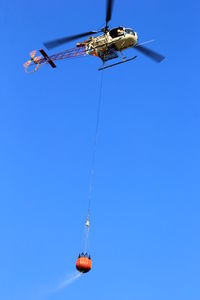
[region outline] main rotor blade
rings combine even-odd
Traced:
[[[142,53],[152,59],[158,63],[160,63],[165,57],[162,55],[152,50],[151,50],[148,48],[141,45],[136,45],[134,48]]]
[[[44,43],[44,46],[48,49],[52,49],[56,47],[66,43],[80,38],[85,37],[89,35],[98,33],[100,31],[88,31],[90,32],[80,33],[82,34],[77,34],[75,35],[62,38],[50,41]]]
[[[111,20],[113,7],[114,0],[107,0],[107,4],[106,17],[106,26],[107,26],[109,21]]]

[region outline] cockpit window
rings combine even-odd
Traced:
[[[117,27],[119,28],[115,28],[111,30],[110,31],[110,36],[113,38],[115,38],[123,35],[124,33],[124,28],[122,27]]]
[[[130,28],[126,28],[125,31],[126,33],[130,34],[135,35],[134,31]]]

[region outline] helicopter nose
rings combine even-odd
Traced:
[[[136,32],[134,32],[133,39],[133,46],[135,46],[137,44],[138,40],[138,36]]]
[[[135,38],[136,44],[138,41],[138,36],[136,32],[135,33]]]

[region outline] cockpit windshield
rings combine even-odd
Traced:
[[[126,27],[125,32],[129,34],[135,35],[135,31],[134,33],[133,29],[129,28],[127,28]]]
[[[124,35],[124,28],[122,27],[117,27],[119,28],[114,28],[109,31],[111,32],[109,32],[111,37],[114,38]]]

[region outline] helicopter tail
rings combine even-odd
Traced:
[[[43,49],[38,50],[40,51],[40,52],[48,63],[50,64],[52,68],[56,68],[56,65],[54,63]]]

